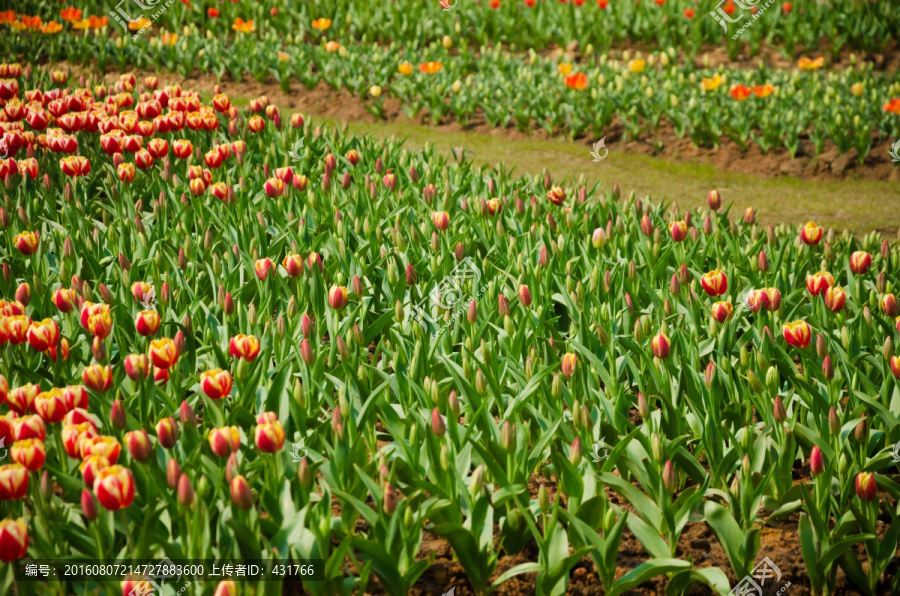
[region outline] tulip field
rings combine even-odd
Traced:
[[[736,208],[727,189],[708,187],[699,209],[622,190],[620,185],[477,164],[464,152],[409,148],[400,140],[356,133],[260,97],[203,92],[173,79],[208,76],[217,83],[254,79],[288,95],[326,86],[351,92],[378,119],[388,99],[435,124],[484,118],[491,127],[572,138],[601,137],[615,121],[630,138],[653,139],[663,121],[700,147],[734,144],[794,155],[802,142],[869,162],[900,138],[900,75],[867,59],[875,52],[895,56],[899,12],[894,2],[773,3],[758,20],[736,20],[750,0],[719,3],[734,23],[727,38],[709,10],[683,0],[348,2],[150,1],[140,21],[138,2],[76,6],[41,0],[0,15],[0,328],[0,595],[353,595],[882,595],[900,592],[900,243],[881,233],[759,221],[755,208]],[[707,63],[711,43],[753,63]],[[755,64],[774,47],[792,67]],[[163,582],[148,564],[174,565]],[[740,43],[729,36],[748,21],[754,23]]]

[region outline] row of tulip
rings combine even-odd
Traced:
[[[0,559],[79,557],[262,558],[325,559],[324,581],[304,584],[309,594],[362,594],[376,577],[384,593],[406,595],[427,571],[435,553],[420,555],[425,529],[449,543],[473,593],[485,594],[517,575],[529,574],[536,594],[564,593],[573,566],[588,556],[607,594],[622,594],[662,574],[674,593],[702,584],[721,595],[754,567],[760,544],[760,520],[797,528],[809,577],[789,578],[822,593],[849,585],[867,595],[899,590],[895,553],[900,526],[899,489],[891,447],[900,440],[897,276],[900,248],[874,234],[859,239],[808,224],[802,228],[758,226],[752,208],[735,218],[714,190],[704,210],[692,212],[545,176],[520,176],[384,141],[315,127],[258,97],[240,111],[221,93],[206,105],[195,92],[127,74],[104,89],[69,87],[58,74],[3,65],[20,86],[2,101],[5,115],[25,96],[30,113],[5,124],[12,156],[0,162],[0,409],[0,429],[12,459],[0,471]],[[686,525],[703,519],[728,557],[729,568],[701,567],[676,556]],[[651,558],[622,576],[615,569],[626,526]],[[51,587],[4,574],[3,592],[44,593]],[[498,575],[500,557],[531,552],[537,556]],[[48,113],[48,128],[36,131],[30,122],[39,111]],[[128,594],[136,578],[106,590]],[[224,588],[197,584],[195,594]],[[631,506],[610,503],[608,490]]]
[[[274,77],[286,91],[296,80],[311,89],[323,81],[336,90],[346,89],[366,102],[367,109],[382,118],[386,97],[398,97],[409,116],[427,112],[435,122],[453,119],[465,127],[480,112],[495,127],[515,126],[523,132],[542,128],[552,134],[603,138],[614,123],[624,123],[624,140],[654,136],[663,122],[669,123],[679,137],[689,137],[696,145],[710,147],[730,139],[744,149],[753,142],[765,152],[784,147],[795,157],[804,138],[812,141],[816,154],[823,153],[829,140],[842,154],[855,148],[863,163],[874,145],[900,137],[900,79],[897,74],[873,72],[872,63],[860,63],[840,71],[824,70],[824,59],[801,58],[798,70],[708,68],[677,60],[674,49],[645,56],[626,52],[613,56],[588,54],[581,62],[543,58],[532,51],[526,60],[498,49],[475,52],[464,41],[456,50],[454,38],[446,37],[443,45],[415,54],[394,44],[384,47],[359,44],[344,46],[333,40],[319,45],[298,44],[273,32],[259,40],[245,36],[233,41],[201,34],[196,27],[188,27],[184,36],[111,39],[100,35],[47,43],[36,37],[8,36],[8,55],[30,56],[37,52],[49,53],[50,58],[85,63],[96,61],[102,71],[111,63],[123,70],[134,67],[155,71],[160,64],[187,77],[196,69],[220,79],[228,72],[238,81],[248,72],[260,82]]]
[[[9,12],[1,19],[18,31],[31,31],[44,36],[98,29],[105,35],[131,35],[152,25],[175,31],[187,23],[196,23],[219,38],[235,32],[246,34],[254,32],[297,35],[316,40],[323,34],[344,43],[360,39],[383,42],[395,41],[411,49],[422,47],[447,35],[462,36],[476,44],[500,44],[523,48],[567,47],[573,41],[606,49],[623,42],[680,47],[691,53],[712,45],[725,45],[733,59],[747,44],[755,56],[763,42],[778,46],[785,55],[792,56],[796,51],[817,49],[825,41],[835,57],[845,48],[861,51],[880,51],[889,46],[900,23],[890,3],[848,3],[839,12],[824,4],[781,2],[772,7],[758,0],[728,1],[703,9],[692,0],[655,0],[651,2],[628,2],[609,0],[536,1],[517,2],[494,0],[477,4],[444,0],[425,2],[410,0],[357,3],[346,0],[321,0],[300,4],[280,1],[252,4],[191,0],[159,12],[159,1],[124,6],[112,0],[90,5],[64,6],[47,0],[30,5],[26,15]]]

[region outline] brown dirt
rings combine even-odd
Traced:
[[[888,152],[892,144],[890,140],[885,140],[873,146],[863,165],[859,165],[856,149],[840,156],[836,145],[827,140],[822,154],[816,156],[812,142],[802,137],[796,157],[792,159],[785,147],[777,148],[765,153],[754,143],[750,142],[745,152],[729,138],[723,136],[718,147],[698,147],[687,137],[679,138],[670,124],[663,118],[658,130],[643,132],[638,139],[623,141],[624,124],[615,121],[606,136],[606,144],[628,153],[660,156],[670,160],[710,164],[721,170],[751,174],[764,177],[790,176],[806,180],[830,180],[843,179],[900,181],[900,169],[891,162]],[[344,90],[336,91],[323,82],[311,90],[295,81],[286,95],[275,81],[260,83],[249,77],[240,82],[231,81],[227,76],[219,84],[220,91],[234,98],[254,98],[264,94],[274,105],[322,118],[327,122],[356,121],[371,123],[379,122],[366,108],[367,102]],[[541,140],[550,138],[546,130],[535,128],[529,133],[520,132],[513,124],[506,128],[492,128],[479,109],[465,128],[450,116],[443,118],[436,128],[441,131],[452,133],[462,132],[500,136],[516,140]],[[218,84],[212,75],[198,74],[186,79],[178,75],[154,72],[162,85],[173,84],[211,94]],[[388,98],[384,101],[384,121],[431,125],[430,115],[424,111],[411,120],[402,112],[400,99]],[[75,75],[92,74],[92,70],[76,65],[67,65]],[[576,141],[589,148],[594,140],[583,137]],[[117,80],[118,72],[105,74],[106,82]],[[149,73],[134,71],[139,78]],[[900,53],[891,60],[900,61]]]

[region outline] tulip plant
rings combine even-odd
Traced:
[[[108,86],[78,86],[51,71],[4,63],[2,136],[11,151],[0,163],[0,435],[10,455],[0,468],[0,583],[5,594],[67,594],[83,588],[73,582],[25,581],[15,566],[29,559],[113,560],[127,558],[316,560],[320,575],[302,587],[313,594],[408,593],[431,585],[435,564],[459,566],[466,578],[460,593],[489,594],[515,578],[537,594],[564,594],[578,565],[590,566],[608,594],[624,594],[654,579],[676,594],[701,588],[724,595],[767,554],[759,545],[763,524],[797,531],[808,575],[784,571],[819,594],[850,590],[879,595],[900,590],[896,562],[899,487],[894,456],[900,443],[898,246],[875,233],[860,237],[819,227],[761,226],[753,209],[735,215],[718,190],[695,212],[571,180],[513,174],[442,154],[310,124],[260,97],[239,110],[224,93],[205,99],[197,92],[127,73]],[[729,564],[710,567],[684,556],[686,530],[705,522]],[[191,594],[281,593],[281,582],[193,580]],[[646,551],[646,560],[620,574],[625,530]],[[140,577],[92,584],[95,593],[130,593]]]
[[[677,43],[668,43],[648,54],[607,50],[603,43],[559,56],[540,56],[531,44],[522,56],[482,41],[471,43],[458,32],[449,32],[441,43],[409,43],[395,39],[386,45],[373,45],[350,15],[350,37],[334,37],[342,19],[331,19],[327,29],[320,14],[284,31],[272,26],[250,31],[236,23],[228,32],[218,32],[219,20],[181,21],[169,31],[125,36],[115,21],[93,34],[64,34],[72,43],[18,26],[0,24],[12,34],[0,37],[0,49],[22,60],[45,53],[50,59],[127,71],[134,67],[156,73],[161,67],[189,78],[196,68],[220,81],[227,73],[235,82],[250,77],[260,82],[272,80],[288,90],[294,81],[311,90],[323,82],[336,91],[348,90],[376,116],[383,117],[385,97],[397,98],[410,118],[427,114],[433,123],[456,121],[465,128],[481,113],[492,127],[515,127],[524,132],[543,130],[552,135],[599,138],[609,135],[614,125],[622,124],[622,141],[654,137],[666,122],[679,138],[688,138],[697,146],[711,148],[732,141],[744,152],[754,143],[764,153],[783,148],[792,157],[811,151],[818,156],[833,146],[841,155],[855,149],[861,164],[875,147],[900,138],[900,75],[851,56],[848,64],[832,71],[822,56],[800,58],[793,69],[712,67],[708,58],[679,55]],[[869,32],[884,22],[874,15],[882,8],[866,8],[872,12],[859,15],[860,29]],[[595,8],[544,2],[534,12],[571,10],[578,14]],[[27,101],[9,108],[15,118],[26,109]],[[829,19],[835,17],[824,7],[804,6],[803,11],[824,11]],[[29,118],[41,121],[54,112],[33,115],[29,109]],[[7,75],[0,72],[0,95],[12,95],[2,90]],[[588,26],[584,31],[606,31],[606,26]],[[754,35],[762,32],[764,20],[751,29]],[[311,28],[313,39],[304,41],[303,32]],[[655,4],[636,11],[658,10]],[[792,14],[798,25],[808,21]],[[66,73],[58,70],[56,76],[65,81]],[[710,17],[710,28],[721,29]]]

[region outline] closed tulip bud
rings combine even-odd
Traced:
[[[83,489],[81,496],[81,506],[84,517],[89,522],[96,520],[99,515],[99,513],[95,498],[88,489]]]
[[[767,272],[769,269],[769,263],[765,251],[761,250],[758,256],[758,267],[761,272]]]
[[[660,333],[651,339],[651,347],[653,355],[661,360],[669,357],[670,353],[670,340],[664,333]]]
[[[437,408],[433,408],[431,415],[431,429],[434,435],[441,439],[446,433],[446,426],[442,417],[439,412]]]
[[[711,210],[716,211],[721,207],[721,198],[720,193],[716,190],[711,190],[708,194],[707,199],[708,205]]]
[[[112,304],[116,301],[114,296],[107,286],[101,283],[99,286],[99,292],[101,297],[104,302],[108,304]]]
[[[663,485],[668,492],[673,493],[677,487],[677,475],[671,460],[667,460],[664,466],[662,474]]]
[[[787,413],[784,405],[780,397],[781,396],[776,396],[774,403],[773,410],[773,416],[775,421],[779,423],[783,423],[787,418]],[[770,370],[775,370],[774,368]]]
[[[171,459],[167,462],[166,471],[167,483],[170,489],[176,489],[181,475],[180,467],[176,460]]]
[[[681,289],[681,285],[679,280],[677,274],[673,274],[673,275],[670,281],[670,293],[676,296],[680,294]]]
[[[749,384],[751,388],[756,394],[761,394],[766,390],[756,373],[751,369],[748,373],[748,378]]]
[[[462,243],[458,242],[455,247],[454,251],[454,255],[457,261],[461,261],[465,258],[466,252],[465,254],[465,249]]]
[[[177,487],[177,498],[180,505],[190,508],[193,505],[196,495],[189,478],[186,474],[182,474],[179,479]]]
[[[583,455],[581,442],[580,438],[576,437],[572,443],[570,449],[569,460],[572,465],[577,467],[581,463]]]
[[[550,510],[551,504],[549,494],[544,484],[545,483],[541,483],[538,493],[538,502],[539,508],[542,512],[546,512]]]
[[[876,291],[880,294],[884,293],[886,289],[887,281],[884,272],[885,271],[881,271],[876,278]]]
[[[716,367],[714,362],[710,361],[707,366],[705,370],[705,382],[708,388],[710,388],[715,375]]]
[[[661,463],[665,459],[665,455],[661,437],[658,433],[654,432],[651,436],[651,455],[655,461]]]
[[[873,501],[877,495],[877,482],[874,474],[867,472],[860,472],[856,478],[855,484],[856,492],[861,501],[866,502]]]
[[[397,507],[397,496],[395,490],[391,484],[392,483],[385,483],[383,494],[383,511],[388,515],[393,514]]]
[[[403,306],[400,300],[397,300],[395,304],[395,319],[398,323],[402,322],[405,318],[405,311]]]
[[[864,417],[856,426],[854,432],[854,436],[857,442],[861,443],[865,443],[867,435],[867,421]]]
[[[304,337],[301,341],[300,348],[300,352],[302,360],[308,365],[312,365],[315,361],[315,357],[311,346],[308,340]]]
[[[230,492],[233,504],[240,509],[246,510],[251,508],[253,504],[253,494],[248,482],[244,476],[238,475],[233,478],[230,483]]]
[[[501,428],[501,448],[510,453],[515,446],[515,430],[509,421],[505,421]]]
[[[832,434],[836,436],[840,433],[841,427],[841,423],[840,418],[835,408],[831,407],[828,414],[828,423],[829,429]]]
[[[503,294],[498,294],[498,313],[501,317],[505,317],[509,316],[510,310],[508,301]]]
[[[865,322],[867,326],[872,327],[873,323],[871,312],[867,305],[863,307],[863,317]]]
[[[113,426],[119,430],[123,430],[127,424],[125,411],[119,399],[115,399],[112,405],[110,413],[110,420]]]
[[[821,451],[818,446],[813,446],[809,459],[810,470],[813,475],[818,475],[824,471],[824,460]]]

